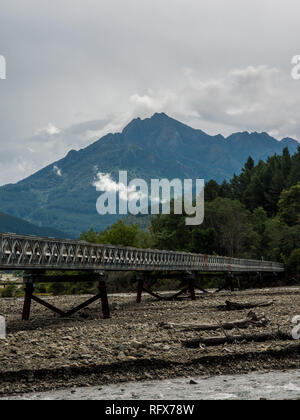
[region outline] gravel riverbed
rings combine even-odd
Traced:
[[[30,322],[20,322],[23,301],[19,299],[0,299],[0,315],[5,316],[7,323],[7,340],[0,340],[0,395],[6,395],[45,391],[57,389],[91,386],[100,386],[135,381],[165,380],[173,378],[228,374],[229,375],[259,371],[298,369],[300,365],[300,340],[281,341],[275,340],[258,343],[240,343],[193,349],[186,348],[181,344],[184,340],[224,334],[222,330],[208,332],[186,331],[176,328],[165,329],[161,326],[161,322],[184,323],[204,323],[232,321],[245,318],[250,310],[225,312],[218,309],[228,299],[236,302],[249,303],[273,302],[272,306],[254,309],[258,315],[264,315],[271,321],[267,327],[261,328],[251,326],[246,333],[277,331],[279,327],[282,331],[291,332],[293,325],[291,319],[300,313],[300,288],[275,288],[205,295],[193,302],[188,300],[169,302],[156,301],[146,296],[141,305],[136,305],[133,296],[109,296],[112,319],[102,320],[99,301],[69,319],[62,319],[33,302]],[[49,302],[65,310],[87,299],[83,296],[45,297]],[[235,329],[230,334],[241,334],[240,330]]]

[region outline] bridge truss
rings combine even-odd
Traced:
[[[252,260],[178,252],[143,249],[97,244],[68,240],[61,240],[9,234],[0,234],[0,269],[25,270],[57,270],[61,271],[72,270],[84,271],[89,270],[118,271],[180,271],[247,272],[284,272],[284,265],[279,263],[260,260]]]

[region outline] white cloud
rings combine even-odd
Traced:
[[[62,176],[62,172],[60,168],[59,168],[55,165],[54,167],[53,165],[53,170],[57,176],[61,177]]]
[[[133,182],[128,186],[121,182],[115,182],[112,178],[110,174],[104,174],[99,172],[93,185],[95,186],[97,191],[103,192],[114,193],[119,193],[120,200],[131,202],[133,199],[134,201],[146,199],[148,196],[141,191],[137,190]]]
[[[131,111],[132,115],[143,117],[155,112],[159,112],[163,111],[173,103],[176,103],[177,96],[176,93],[170,90],[164,91],[159,91],[156,95],[150,88],[147,93],[148,94],[140,95],[136,93],[130,96],[129,101],[131,107]]]
[[[132,113],[135,114],[140,111],[151,113],[154,109],[158,111],[162,110],[182,120],[204,130],[208,127],[214,127],[213,134],[217,134],[220,128],[224,135],[236,131],[265,131],[271,133],[277,133],[278,138],[288,136],[300,139],[300,96],[295,83],[277,68],[260,65],[230,70],[224,77],[212,78],[205,78],[190,69],[184,71],[181,79],[176,84],[173,91],[169,89],[165,91],[149,92],[145,95],[133,94],[130,99],[133,106]]]
[[[40,135],[47,134],[45,135],[52,136],[61,133],[61,130],[53,125],[52,123],[47,123],[49,124],[45,127],[37,130],[36,135]]]

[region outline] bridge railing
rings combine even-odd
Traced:
[[[241,272],[284,272],[284,265],[279,263],[260,260],[239,259],[226,257],[146,249],[97,244],[92,244],[85,242],[69,240],[60,240],[52,238],[44,238],[6,233],[0,233],[0,269],[11,269],[28,270],[32,269],[57,270],[81,270],[136,271],[152,271],[156,270],[167,271],[188,271]]]

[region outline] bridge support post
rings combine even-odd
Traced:
[[[235,276],[232,276],[231,283],[231,292],[234,292],[235,290]]]
[[[228,278],[229,282],[229,287],[232,293],[233,292],[235,291],[235,275],[232,273],[231,273]]]
[[[142,295],[144,287],[144,283],[145,275],[143,274],[144,275],[139,275],[137,278],[138,282],[137,295],[136,303],[139,304],[141,303],[142,299]]]
[[[225,275],[225,279],[224,286],[216,291],[219,292],[223,290],[231,290],[233,293],[235,289],[234,285],[234,281],[235,277],[233,273],[229,272],[229,273]]]
[[[264,278],[263,273],[259,272],[258,274],[259,282],[259,288],[262,289],[263,287]]]
[[[105,319],[109,319],[110,317],[110,310],[108,301],[107,290],[106,284],[107,276],[106,274],[102,274],[100,278],[98,288],[100,296],[102,308],[103,318]]]
[[[276,287],[280,287],[281,283],[281,281],[280,277],[277,273],[273,272],[273,276],[276,280]]]
[[[25,288],[25,296],[24,303],[23,307],[22,320],[27,321],[29,320],[30,316],[31,305],[33,292],[34,291],[34,287],[32,283],[26,283]]]
[[[189,272],[187,273],[188,281],[188,287],[191,298],[192,301],[196,300],[195,287],[195,278],[196,276],[194,272]]]
[[[247,273],[246,276],[245,288],[248,289],[250,288],[251,284],[251,274],[249,273]]]

